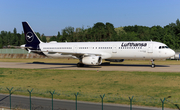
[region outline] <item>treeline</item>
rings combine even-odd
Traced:
[[[23,44],[25,44],[25,36],[23,32],[20,34],[19,32],[18,34],[16,28],[14,28],[13,33],[9,31],[10,32],[5,31],[1,31],[0,36],[0,48],[11,46],[19,46]],[[47,42],[46,38],[43,33],[42,36],[40,33],[36,32],[36,34],[40,39],[41,40],[44,42]]]
[[[79,28],[74,29],[76,28],[70,26],[63,29],[61,33],[59,31],[57,35],[58,36],[55,36],[48,38],[43,34],[41,35],[37,32],[38,37],[44,42],[54,41],[63,42],[67,41],[68,42],[78,42],[95,41],[93,42],[100,41],[149,41],[151,40],[166,43],[170,48],[175,49],[180,49],[180,22],[178,18],[175,23],[170,23],[170,24],[163,27],[159,26],[152,26],[152,27],[133,25],[135,26],[129,26],[114,28],[113,24],[109,23],[103,24],[105,23],[100,22],[96,23],[93,27],[89,27],[86,29],[83,28],[85,27]],[[16,28],[14,28],[13,33],[4,31],[1,31],[0,36],[0,49],[4,46],[11,45],[18,46],[22,44],[25,44],[25,38],[23,33],[20,34],[16,32]]]

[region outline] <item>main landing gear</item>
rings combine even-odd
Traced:
[[[154,68],[155,66],[154,61],[155,60],[151,59],[152,64],[151,67]]]
[[[82,63],[77,63],[77,67],[84,67],[84,64]]]

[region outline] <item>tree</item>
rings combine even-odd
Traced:
[[[20,45],[21,39],[21,34],[18,33],[16,36],[16,41],[15,45],[18,46]]]
[[[20,45],[25,44],[25,36],[23,32],[22,31],[20,41]]]
[[[1,40],[3,46],[7,46],[8,44],[9,38],[8,37],[8,33],[5,31],[1,31],[1,38],[2,42]],[[9,31],[9,33],[10,33],[10,32]]]
[[[112,40],[113,39],[114,41],[113,36],[115,36],[117,34],[114,28],[113,24],[109,23],[106,23],[106,37],[108,40]]]
[[[14,28],[13,33],[14,34],[10,37],[12,37],[11,40],[11,45],[18,46],[19,42],[18,44],[19,41],[17,40],[19,40],[17,35],[17,31],[16,28]]]
[[[42,41],[41,36],[39,32],[35,32],[35,33],[40,40]]]
[[[64,35],[61,35],[59,31],[58,30],[57,41],[59,42],[63,42],[67,41],[66,38],[67,36],[65,32]],[[63,31],[64,31],[64,30],[63,29]]]
[[[93,35],[93,32],[91,27],[87,28],[89,29],[84,30],[85,34],[85,36],[83,36],[84,41],[85,39],[86,38],[87,38],[89,42],[90,41],[96,41],[96,36]]]
[[[63,39],[64,37],[66,41],[70,42],[71,41],[75,41],[76,38],[73,36],[74,32],[74,27],[68,26],[70,27],[66,27],[66,28],[62,30]]]
[[[96,22],[98,23],[94,24],[93,28],[92,31],[93,29],[93,34],[97,36],[98,37],[98,41],[106,40],[106,39],[105,35],[106,37],[106,31],[104,23],[100,22]]]
[[[129,26],[114,28],[113,24],[107,22],[106,24],[99,22],[95,23],[93,27],[89,27],[85,30],[84,27],[80,28],[76,28],[74,31],[74,27],[69,26],[62,30],[62,36],[59,31],[56,38],[56,36],[51,37],[50,40],[51,41],[66,42],[64,41],[72,42],[76,42],[95,41],[146,41],[150,40],[162,42],[166,44],[171,48],[175,49],[179,49],[180,47],[180,22],[178,18],[175,23],[170,23],[170,24],[163,27],[159,26],[154,26],[150,27],[134,25],[135,26]],[[14,32],[1,31],[0,36],[0,47],[6,46],[9,45],[19,46],[20,45],[25,44],[25,37],[23,33],[19,34],[16,29],[15,27],[13,31]],[[40,33],[36,32],[36,34],[39,38],[41,40],[44,42],[47,42],[47,40],[43,33],[41,36]]]
[[[47,40],[45,36],[44,35],[43,33],[41,37],[42,38],[42,42],[47,42]]]
[[[175,28],[174,26],[175,30],[175,34],[178,35],[180,32],[180,22],[178,18],[176,21]]]
[[[124,27],[120,27],[113,29],[116,31],[117,35],[119,35],[123,33],[126,33],[123,28]]]
[[[3,46],[2,34],[1,36],[0,34],[0,48],[4,47]],[[2,32],[2,31],[1,30],[1,32]]]
[[[51,37],[49,41],[57,41],[57,37],[53,36],[54,37]]]

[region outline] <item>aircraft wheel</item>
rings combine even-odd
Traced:
[[[77,67],[80,67],[81,64],[79,63],[77,63]]]
[[[152,64],[151,67],[154,68],[155,66],[155,64]]]
[[[80,63],[77,63],[77,67],[84,67],[84,64]]]

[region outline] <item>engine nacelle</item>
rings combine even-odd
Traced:
[[[86,56],[88,57],[83,57],[82,59],[82,63],[88,65],[100,65],[102,62],[102,58],[99,56]]]
[[[116,62],[123,62],[125,60],[123,59],[105,59],[105,61]]]

